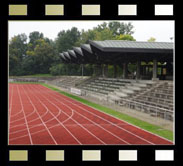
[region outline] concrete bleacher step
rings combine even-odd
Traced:
[[[128,94],[133,94],[134,92],[134,90],[126,89],[123,88],[125,87],[121,87],[120,90],[121,91]]]
[[[90,84],[104,86],[110,86],[119,87],[119,85],[109,83],[97,82],[91,82]]]
[[[130,85],[126,85],[126,89],[127,87],[128,89],[137,91],[141,90],[141,88],[136,86]]]
[[[87,85],[90,85],[102,87],[108,87],[112,89],[119,89],[119,86],[115,86],[110,84],[98,83],[91,82],[91,83]]]
[[[83,89],[91,92],[97,92],[98,93],[107,95],[108,93],[108,92],[100,90],[101,89],[96,89],[85,87],[81,88]]]
[[[110,81],[105,81],[95,80],[94,83],[97,84],[103,84],[112,85],[110,84],[118,86],[123,86],[127,83],[116,82]]]
[[[109,99],[113,100],[117,100],[118,101],[122,99],[120,97],[113,94],[109,94],[108,97]]]
[[[152,85],[154,84],[154,81],[148,80],[138,80],[139,83],[142,83]]]
[[[129,95],[123,92],[115,92],[113,93],[120,97],[127,97]]]
[[[91,89],[98,90],[102,90],[108,92],[113,92],[115,90],[113,88],[107,87],[94,86],[92,85],[93,86],[89,85],[85,86]]]
[[[91,92],[93,93],[88,93],[87,97],[88,96],[93,97],[93,98],[101,100],[107,100],[107,95],[104,95],[99,93]]]
[[[147,87],[147,84],[141,83],[132,83],[132,85],[139,87]]]
[[[115,82],[128,83],[132,83],[130,82],[134,80],[128,80],[116,78],[103,78],[101,77],[95,80],[110,82]]]

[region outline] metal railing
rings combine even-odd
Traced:
[[[170,110],[165,108],[161,108],[156,106],[149,105],[142,103],[126,99],[122,99],[121,101],[118,101],[119,105],[124,106],[126,106],[133,109],[140,111],[142,111],[151,115],[151,116],[160,117],[164,119],[173,120],[173,111]]]

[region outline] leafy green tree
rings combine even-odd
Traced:
[[[115,37],[117,38],[114,39],[119,40],[124,40],[133,41],[137,41],[132,37],[134,36],[132,36],[128,34],[129,35],[123,35],[121,34]]]
[[[100,41],[107,40],[111,40],[115,39],[112,33],[113,32],[109,30],[111,29],[106,28],[101,31],[100,32],[96,31],[96,35],[95,40],[102,40]]]
[[[115,21],[107,23],[105,22],[92,29],[90,29],[87,31],[82,30],[80,39],[78,41],[76,45],[79,46],[81,45],[79,44],[89,43],[89,40],[135,40],[132,35],[134,32],[133,30],[134,26],[130,23],[127,24],[118,22],[116,21]]]
[[[78,41],[80,37],[80,33],[76,27],[74,27],[70,30],[66,30],[68,31],[62,30],[64,31],[59,32],[58,36],[56,40],[56,45],[58,52],[68,51],[66,50],[71,49],[72,49],[73,45],[74,47],[77,41]]]
[[[126,23],[115,21],[111,21],[113,22],[109,22],[108,24],[105,22],[97,27],[97,29],[101,30],[102,29],[108,28],[112,33],[114,36],[122,34],[125,35],[129,34],[127,35],[131,35],[135,32],[133,31],[134,25],[133,27],[132,23]]]
[[[43,39],[44,37],[43,33],[37,32],[39,31],[35,31],[29,34],[29,50],[33,50],[37,44],[37,42],[39,39]]]
[[[21,75],[22,73],[22,62],[24,57],[26,53],[27,47],[27,36],[25,34],[22,34],[15,36],[10,40],[9,45],[9,74],[12,75]]]
[[[66,75],[67,69],[67,65],[65,64],[58,64],[56,65],[52,65],[54,66],[50,67],[49,72],[50,70],[50,74],[55,76],[58,75]]]
[[[148,42],[155,42],[157,40],[153,37],[152,36],[149,40],[148,38]]]
[[[27,57],[26,61],[30,63],[29,64],[28,66],[24,66],[26,69],[26,71],[30,70],[30,66],[31,68],[34,64],[34,68],[32,68],[34,74],[40,74],[38,73],[44,74],[49,73],[49,69],[53,63],[54,63],[56,59],[57,61],[57,57],[54,50],[52,46],[43,39],[40,39],[36,40],[36,45],[33,51],[27,51]]]
[[[82,29],[80,37],[76,43],[75,44],[76,46],[80,46],[82,44],[88,44],[90,40],[95,40],[96,38],[96,31],[92,30],[85,31],[83,30]]]

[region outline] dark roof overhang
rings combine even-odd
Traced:
[[[88,62],[94,64],[92,63],[97,63],[97,58],[94,53],[93,53],[91,48],[89,44],[83,44],[81,45],[81,49],[82,51],[84,56],[87,57],[88,61]]]
[[[82,64],[87,64],[88,62],[88,60],[86,56],[84,56],[82,49],[79,47],[73,47],[73,49],[77,57]]]
[[[91,48],[94,54],[105,61],[105,63],[121,63],[125,61],[127,62],[129,61],[133,62],[138,60],[145,61],[151,61],[155,59],[163,61],[173,61],[173,43],[157,42],[156,43],[152,42],[140,42],[120,41],[90,41]]]
[[[63,53],[59,53],[59,56],[62,61],[62,62],[67,63],[69,62],[65,57]]]

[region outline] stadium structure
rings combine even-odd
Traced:
[[[63,64],[77,64],[83,66],[86,64],[93,64],[93,76],[63,76],[50,80],[46,80],[46,82],[63,88],[77,95],[86,96],[102,101],[126,107],[149,114],[153,116],[160,117],[171,121],[174,119],[173,84],[174,58],[173,57],[173,43],[165,42],[141,42],[133,41],[111,40],[107,40],[103,41],[89,41],[89,44],[83,44],[79,47],[75,47],[71,50],[66,51],[58,54]],[[114,78],[108,77],[108,65],[114,65]],[[136,64],[136,69],[134,73],[131,73],[128,68],[129,64]],[[122,68],[122,74],[120,77],[117,70],[117,66]],[[39,78],[31,78],[31,81],[45,81],[44,78],[37,80]]]

